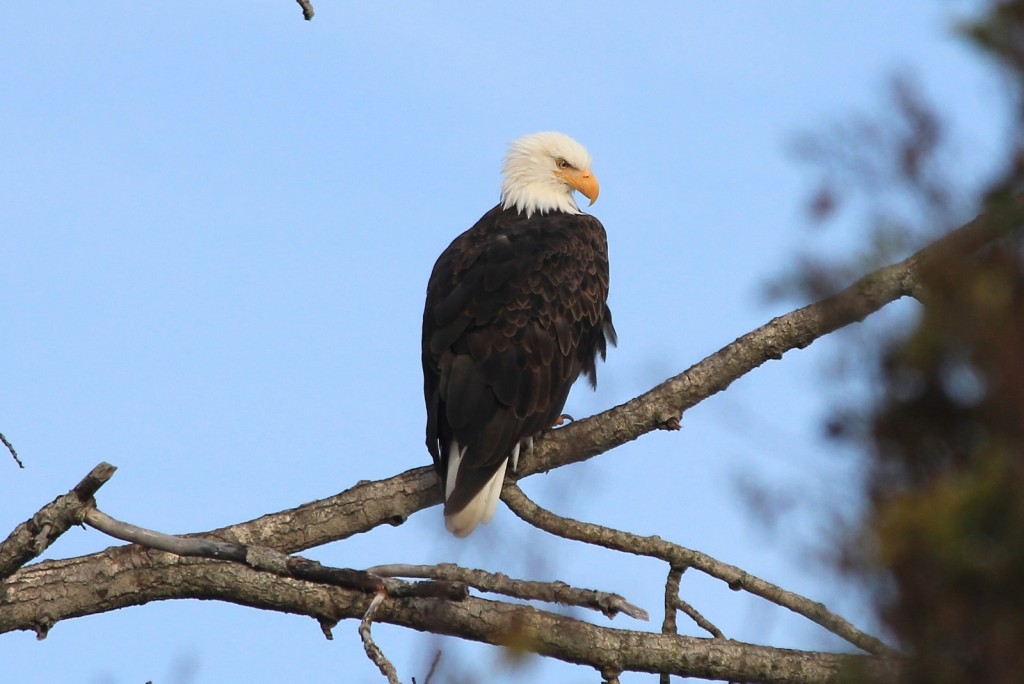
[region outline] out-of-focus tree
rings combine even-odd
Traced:
[[[843,560],[871,586],[880,616],[910,658],[902,678],[907,683],[1024,682],[1024,409],[1024,201],[1024,1],[991,2],[975,20],[963,25],[963,36],[996,63],[1003,74],[1011,116],[1002,168],[973,201],[1000,238],[977,253],[951,252],[934,259],[920,272],[914,295],[921,305],[915,322],[900,335],[883,339],[875,348],[879,390],[868,409],[843,416],[834,426],[867,454],[867,506],[846,547]],[[941,170],[942,119],[905,79],[894,85],[894,114],[843,128],[845,135],[816,139],[804,148],[825,169],[824,180],[810,207],[819,219],[853,203],[849,186],[836,181],[854,177],[882,247],[902,242],[914,233],[889,201],[894,193],[927,227],[957,211],[955,197],[970,197],[963,180]],[[806,283],[817,289],[828,269],[811,268]]]

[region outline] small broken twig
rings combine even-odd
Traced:
[[[115,466],[102,462],[96,466],[68,493],[60,496],[42,508],[28,520],[18,526],[0,545],[0,580],[7,578],[21,567],[41,554],[61,535],[74,525],[82,523],[88,510],[94,506],[93,497],[98,489],[111,478],[116,470]]]
[[[0,432],[0,441],[5,445],[15,461],[20,468],[24,469],[25,467],[23,463],[20,459],[15,449],[9,440]]]

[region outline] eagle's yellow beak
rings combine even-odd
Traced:
[[[556,171],[555,174],[564,180],[572,187],[588,198],[591,206],[597,199],[600,191],[598,182],[596,178],[589,169],[570,169]]]

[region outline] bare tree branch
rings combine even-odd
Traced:
[[[838,294],[776,318],[639,397],[607,411],[553,431],[536,442],[533,451],[523,456],[512,479],[519,479],[590,458],[674,422],[687,409],[722,390],[769,359],[777,359],[790,349],[803,348],[823,335],[860,320],[890,302],[919,291],[918,275],[921,270],[953,256],[970,254],[1001,235],[1005,227],[999,216],[982,215],[903,261],[868,274]],[[438,479],[430,466],[412,469],[388,479],[361,483],[337,495],[212,532],[203,536],[222,536],[291,553],[363,533],[383,524],[400,525],[414,512],[439,504],[442,498]]]
[[[177,555],[246,562],[247,547],[241,544],[197,537],[185,537],[169,535],[143,528],[116,520],[95,508],[84,513],[83,522],[100,531],[119,540],[135,543],[151,549],[169,552]]]
[[[680,588],[681,580],[686,568],[671,565],[666,582],[664,603],[665,613],[662,629],[662,633],[671,634],[677,633],[677,611],[682,611],[689,617],[702,629],[710,633],[713,637],[722,639],[726,638],[723,633],[692,606],[680,597]]]
[[[73,525],[81,524],[88,509],[94,505],[92,498],[96,492],[116,471],[115,467],[106,463],[100,463],[69,492],[58,497],[16,528],[0,546],[0,580],[7,578],[19,568],[41,554],[62,534]]]
[[[149,549],[168,552],[180,556],[227,560],[243,563],[255,569],[287,577],[348,588],[373,594],[383,593],[389,596],[404,597],[414,596],[445,598],[458,601],[468,596],[468,590],[464,582],[446,580],[411,583],[380,577],[365,571],[324,566],[315,561],[282,553],[267,547],[251,546],[196,537],[182,537],[164,534],[115,520],[98,509],[93,508],[85,511],[84,522],[93,527],[118,539],[138,544]]]
[[[662,627],[662,633],[669,634],[674,634],[678,633],[677,626],[677,615],[676,602],[678,597],[681,579],[686,568],[674,566],[670,566],[668,576],[666,581],[664,606],[665,610]]]
[[[453,564],[421,565],[390,564],[368,568],[366,572],[383,577],[409,577],[453,581],[467,584],[482,591],[504,595],[525,600],[536,600],[582,607],[599,611],[609,618],[614,618],[619,612],[639,620],[649,620],[649,615],[645,610],[629,602],[623,597],[614,593],[576,588],[560,581],[544,582],[513,579],[501,573],[491,573],[483,570],[463,568]]]
[[[390,599],[378,607],[378,621],[494,644],[525,644],[536,653],[592,666],[609,679],[627,670],[721,679],[778,682],[817,682],[833,680],[845,666],[865,669],[876,680],[891,680],[896,660],[789,651],[717,639],[711,640],[600,627],[524,606],[467,598],[464,602],[412,597]],[[365,592],[279,576],[236,562],[183,557],[129,545],[74,559],[47,561],[15,571],[0,586],[0,632],[33,628],[41,637],[59,620],[172,598],[206,598],[307,615],[328,626],[346,618],[362,619],[370,602]],[[961,256],[998,237],[1001,223],[983,215],[904,261],[871,273],[842,292],[773,320],[641,396],[611,410],[549,433],[520,465],[514,480],[592,457],[656,429],[675,429],[684,411],[725,388],[752,369],[872,313],[896,298],[919,293],[918,273],[952,255]],[[290,554],[387,524],[399,525],[412,513],[441,502],[440,488],[431,469],[424,466],[382,481],[361,483],[336,496],[207,533],[201,536]],[[892,650],[816,604],[698,552],[651,537],[641,537],[561,518],[539,510],[514,485],[505,487],[504,498],[520,516],[553,533],[618,550],[661,558],[678,567],[693,567],[798,612],[871,653],[886,655]],[[50,543],[65,520],[33,520],[21,526],[0,548],[0,567],[10,571],[24,563],[22,550]],[[67,515],[71,525],[84,519],[84,498]]]
[[[680,582],[686,568],[671,566],[668,575],[665,588],[664,615],[662,629],[662,634],[677,634],[677,618],[676,601],[678,597]],[[660,684],[670,684],[670,674],[662,673],[659,678]]]
[[[658,537],[644,537],[634,534],[558,516],[536,505],[514,483],[506,482],[501,497],[516,515],[533,526],[559,536],[600,546],[622,552],[659,558],[676,567],[692,567],[725,582],[734,590],[742,589],[802,615],[867,652],[875,655],[895,657],[897,652],[876,638],[859,630],[843,618],[831,612],[821,603],[815,602],[756,577],[736,567],[721,562],[705,554],[663,540]]]
[[[715,638],[724,639],[724,635],[719,629],[692,606],[681,598],[677,596],[675,602],[675,607],[691,618],[702,629],[708,632]]]
[[[846,667],[866,668],[884,682],[897,666],[897,662],[867,657],[795,651],[727,641],[702,639],[602,627],[524,605],[502,603],[471,597],[461,602],[429,598],[388,599],[378,609],[375,621],[502,646],[512,645],[564,661],[589,665],[602,672],[608,667],[619,671],[662,672],[713,679],[815,684],[835,680]],[[304,615],[333,624],[344,619],[362,620],[372,599],[360,591],[306,582],[258,571],[238,563],[180,557],[131,545],[108,550],[112,564],[98,572],[94,564],[79,558],[38,563],[10,577],[0,609],[0,632],[29,628],[44,636],[51,625],[63,619],[94,611],[97,603],[103,611],[172,598],[218,599],[247,606]],[[38,601],[43,596],[60,596],[59,600]]]
[[[845,326],[861,321],[887,304],[903,297],[920,295],[920,273],[947,260],[968,256],[1012,229],[1020,229],[1021,198],[1015,198],[999,204],[902,261],[867,274],[842,291],[799,309],[775,318],[645,393],[619,406],[545,434],[511,476],[514,480],[594,457],[657,429],[676,429],[683,413],[704,400],[724,390],[736,380],[770,360],[778,360],[788,351],[805,348],[816,340]]]

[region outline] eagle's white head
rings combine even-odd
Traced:
[[[590,171],[591,159],[586,149],[572,138],[558,132],[541,132],[522,137],[510,145],[503,168],[501,202],[504,209],[513,207],[528,217],[535,213],[543,214],[554,211],[576,214],[581,213],[573,196],[573,191],[578,191],[587,197],[592,205],[599,195],[599,183]]]

